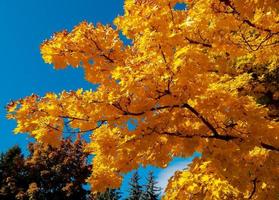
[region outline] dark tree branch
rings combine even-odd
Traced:
[[[157,132],[155,133],[165,135],[178,137],[183,138],[189,138],[187,139],[196,138],[213,139],[215,139],[225,141],[227,142],[231,140],[239,139],[239,138],[235,136],[225,135],[184,135],[183,133],[179,132]]]
[[[75,120],[84,121],[88,121],[88,118],[85,119],[83,118],[72,117],[70,116],[62,115],[58,117],[66,119],[71,119],[72,121]]]
[[[184,105],[183,103],[181,107],[183,108],[187,108],[190,111],[199,119],[207,126],[209,130],[211,130],[214,135],[215,136],[219,136],[217,135],[222,136],[220,135],[219,135],[217,131],[210,122],[201,115],[201,113],[200,113],[188,104],[186,102]]]
[[[64,131],[58,128],[54,127],[53,126],[49,124],[45,124],[46,126],[47,127],[55,130],[59,132],[72,134],[76,134],[90,132],[95,130],[101,127],[106,121],[107,120],[103,120],[99,122],[101,123],[100,124],[93,128],[87,130],[73,131]]]
[[[189,38],[187,37],[184,38],[188,41],[188,42],[192,44],[196,44],[201,45],[205,47],[212,48],[212,45],[207,43],[200,42]]]
[[[113,60],[108,56],[104,54],[100,54],[101,57],[103,57],[111,63],[114,63],[114,60]]]
[[[173,24],[174,22],[175,24],[174,17],[172,9],[171,4],[169,1],[168,5],[170,12]]]
[[[159,43],[159,48],[165,63],[167,63],[167,61],[164,53],[160,44]]]
[[[249,20],[248,19],[244,19],[241,15],[241,13],[237,10],[236,9],[233,5],[231,1],[232,0],[220,0],[220,2],[224,3],[224,4],[232,9],[232,12],[230,13],[235,14],[242,20],[242,22],[253,28],[263,31],[268,32],[273,34],[277,34],[275,33],[273,33],[271,29],[260,27],[253,23]]]
[[[115,63],[113,62],[115,61],[108,56],[103,53],[99,55],[102,57],[103,57],[111,63]],[[98,50],[101,52],[103,52],[103,51],[99,46],[95,40],[93,40],[93,42]]]
[[[261,142],[261,146],[266,149],[269,150],[275,151],[279,152],[279,148],[265,143]]]
[[[185,108],[187,109],[203,122],[203,123],[212,133],[212,135],[200,135],[202,136],[196,135],[191,136],[187,135],[183,135],[182,133],[178,132],[172,133],[168,133],[169,136],[173,136],[186,138],[201,137],[201,138],[216,139],[226,141],[235,140],[233,139],[238,139],[241,141],[245,140],[244,139],[238,136],[227,135],[223,135],[219,134],[215,127],[200,113],[188,104],[186,103],[180,105],[164,106],[160,106],[152,108],[149,111],[157,111],[165,109],[181,108]],[[114,104],[112,105],[124,113],[122,114],[124,115],[139,116],[145,114],[147,111],[137,112],[138,113],[126,111],[118,104]],[[279,152],[279,148],[262,142],[261,144],[260,142],[261,147],[265,149],[274,151]],[[165,132],[161,134],[167,134],[167,132]]]
[[[252,199],[254,194],[255,194],[256,190],[257,178],[256,178],[252,180],[253,188],[251,193],[248,198],[248,199]]]

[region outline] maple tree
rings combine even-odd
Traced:
[[[275,199],[279,189],[279,126],[276,115],[270,115],[271,110],[278,111],[279,92],[278,87],[279,21],[279,2],[272,0],[165,0],[125,0],[124,15],[116,18],[113,26],[83,22],[75,27],[71,32],[63,31],[55,34],[51,39],[44,42],[41,47],[42,56],[46,63],[52,63],[56,69],[62,69],[68,66],[84,68],[86,80],[99,86],[95,91],[90,90],[64,91],[59,94],[49,93],[42,97],[34,95],[12,102],[8,105],[8,118],[17,120],[16,133],[28,132],[40,142],[58,145],[66,124],[80,133],[92,132],[91,139],[87,146],[87,152],[94,154],[92,175],[88,180],[94,190],[103,192],[107,187],[116,188],[120,186],[123,174],[142,165],[149,164],[165,168],[174,156],[187,157],[197,151],[202,153],[201,157],[194,160],[189,169],[175,173],[166,190],[165,199]],[[260,104],[259,99],[268,94],[273,103],[271,107]],[[188,9],[182,10],[174,9],[177,3],[185,3]],[[120,32],[132,42],[126,46],[119,36]],[[133,123],[135,128],[131,130],[127,125]]]

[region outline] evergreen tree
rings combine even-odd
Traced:
[[[161,190],[161,188],[155,185],[158,183],[155,180],[155,178],[152,171],[150,171],[148,175],[147,182],[147,184],[145,186],[145,190],[142,195],[141,198],[141,200],[158,200],[161,198],[159,198]]]
[[[117,189],[107,189],[105,192],[101,193],[100,193],[96,195],[91,199],[98,200],[119,200],[121,197],[120,191]]]
[[[140,178],[138,172],[136,171],[133,175],[130,181],[129,186],[130,184],[129,197],[128,196],[127,200],[140,200],[142,193],[142,187],[139,183]]]

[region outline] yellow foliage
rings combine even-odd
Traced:
[[[228,181],[223,180],[216,175],[212,169],[208,169],[211,162],[205,162],[195,166],[192,171],[185,170],[180,172],[176,172],[176,174],[172,177],[166,190],[168,193],[162,198],[167,200],[186,199],[203,199],[207,200],[228,199],[241,199],[240,192],[236,188],[230,185]]]
[[[196,159],[188,170],[177,172],[170,181],[164,199],[275,199],[279,186],[279,122],[268,118],[269,109],[259,104],[254,98],[258,92],[271,91],[272,100],[278,100],[278,86],[262,82],[278,73],[279,39],[279,2],[272,0],[172,0],[168,1],[156,0],[126,0],[124,4],[124,15],[114,19],[115,29],[109,25],[93,24],[82,22],[70,32],[64,31],[57,33],[41,45],[41,51],[44,61],[53,65],[57,70],[68,66],[84,68],[86,80],[100,85],[95,91],[90,90],[64,91],[59,94],[49,93],[42,97],[34,95],[12,102],[7,107],[7,118],[17,120],[16,134],[27,132],[40,142],[58,145],[66,125],[80,134],[90,132],[91,140],[87,146],[87,151],[94,155],[92,175],[88,180],[94,190],[104,191],[108,187],[119,188],[124,174],[140,166],[153,165],[166,168],[174,156],[187,157],[197,151],[202,153],[202,158]],[[120,31],[133,42],[126,46],[119,37]],[[187,9],[182,11],[174,8],[177,3],[187,3]],[[127,125],[131,120],[135,121],[133,130]],[[258,84],[254,83],[257,76]]]

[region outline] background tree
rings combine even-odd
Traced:
[[[261,66],[261,70],[259,70],[255,69],[255,66],[251,65],[250,61],[247,61],[247,63],[245,63],[246,67],[249,67],[251,71],[252,77],[250,84],[250,87],[253,89],[247,91],[247,89],[242,91],[242,93],[244,93],[249,94],[254,96],[259,104],[263,105],[269,108],[268,114],[270,118],[279,121],[279,69],[270,72],[269,68],[268,70],[268,65],[264,66]]]
[[[24,164],[24,158],[20,148],[18,146],[14,146],[5,153],[1,153],[0,158],[0,199],[3,200],[15,200],[17,195],[19,195],[28,188],[28,171]]]
[[[145,188],[141,196],[141,200],[159,200],[161,190],[162,189],[157,186],[157,181],[156,183],[155,178],[152,171],[150,171],[148,175],[147,181],[147,185],[146,183]]]
[[[91,166],[87,162],[88,154],[83,152],[84,148],[84,142],[78,138],[74,143],[69,139],[63,139],[59,147],[55,148],[48,145],[29,143],[29,150],[30,153],[27,158],[24,158],[19,147],[17,146],[13,147],[6,153],[1,155],[0,164],[0,199],[7,200],[19,199],[24,200],[55,200],[74,199],[81,200],[89,199],[90,192],[83,187],[90,173]]]
[[[117,189],[108,189],[104,192],[95,194],[96,195],[92,194],[92,199],[97,200],[119,200],[121,198],[121,194],[119,190]]]
[[[109,25],[82,23],[76,26],[71,32],[63,31],[55,34],[51,39],[44,42],[41,47],[42,56],[45,62],[54,64],[54,68],[64,68],[69,65],[76,67],[84,67],[85,77],[89,82],[100,85],[95,91],[64,91],[59,94],[49,93],[42,97],[34,95],[12,102],[7,106],[9,118],[18,120],[15,132],[28,132],[40,142],[58,146],[66,124],[80,133],[94,131],[86,150],[94,155],[92,174],[88,181],[94,190],[104,191],[108,188],[120,188],[123,174],[137,168],[149,164],[165,168],[174,156],[188,157],[196,151],[203,153],[201,158],[195,159],[189,169],[175,173],[168,186],[164,199],[275,199],[278,193],[279,155],[279,125],[270,114],[271,108],[261,105],[255,91],[267,90],[263,84],[253,87],[254,82],[266,81],[269,75],[276,77],[278,70],[279,45],[278,1],[268,0],[171,0],[167,1],[157,0],[125,0],[124,15],[114,19],[115,28]],[[131,45],[125,45],[118,36],[121,31],[131,41]],[[175,5],[182,2],[187,3],[187,10],[176,10]],[[278,87],[273,87],[271,93],[265,93],[277,99]],[[129,121],[134,121],[135,129],[128,129]]]
[[[129,195],[127,199],[128,200],[139,200],[141,199],[142,191],[143,193],[142,188],[142,187],[139,182],[140,181],[140,177],[137,171],[136,170],[133,174],[129,183],[130,188],[129,189]]]
[[[67,199],[86,199],[89,193],[84,187],[85,182],[86,178],[88,178],[91,167],[87,164],[87,160],[88,154],[83,152],[84,148],[84,141],[78,139],[74,142],[71,141],[71,139],[66,139],[62,141],[60,146],[56,148],[48,145],[42,144],[30,144],[29,147],[30,154],[27,158],[25,162],[27,167],[28,165],[31,182],[31,187],[36,188],[37,195],[37,199],[43,200],[44,199],[48,200],[50,199],[54,200]]]

